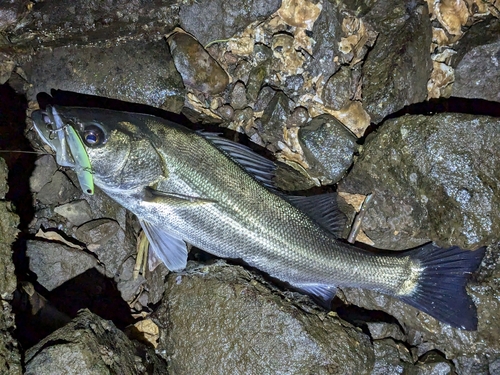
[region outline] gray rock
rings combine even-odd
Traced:
[[[269,107],[270,102],[276,94],[277,93],[275,90],[268,86],[264,86],[259,92],[255,103],[253,107],[254,107],[254,111],[258,112],[263,111]]]
[[[373,198],[369,205],[361,227],[378,247],[389,249],[406,249],[432,240],[443,246],[458,245],[464,248],[477,248],[497,239],[496,233],[500,230],[500,172],[497,166],[500,156],[500,120],[491,117],[448,113],[431,116],[406,116],[388,121],[366,144],[361,156],[348,176],[339,187],[341,191],[364,194],[373,193]]]
[[[181,32],[176,32],[167,39],[172,54],[176,69],[180,74],[185,85],[208,95],[217,94],[223,91],[229,83],[229,77],[216,60],[210,56],[200,43],[188,34]]]
[[[18,375],[22,374],[21,358],[18,347],[17,341],[13,339],[11,333],[15,328],[15,318],[12,312],[11,303],[17,282],[14,266],[12,259],[12,251],[11,247],[15,240],[18,234],[19,217],[14,213],[10,203],[3,200],[8,190],[7,181],[8,170],[4,160],[0,157],[0,260],[0,295],[2,300],[0,304],[0,373]]]
[[[355,81],[352,76],[352,70],[348,67],[344,66],[337,72],[328,79],[323,92],[323,100],[326,106],[338,111],[347,104],[349,100],[353,98],[355,91]]]
[[[405,336],[398,325],[394,324],[378,322],[368,322],[367,325],[371,336],[373,340],[378,340],[387,338],[391,338],[397,341],[405,341]]]
[[[354,153],[357,149],[356,138],[347,128],[334,117],[328,114],[324,114],[314,118],[306,125],[299,130],[298,137],[303,150],[305,158],[310,166],[309,172],[311,176],[320,178],[327,181],[337,182],[341,179],[353,162],[353,157]]]
[[[241,110],[247,106],[246,91],[245,85],[241,81],[237,81],[239,82],[236,82],[233,88],[231,95],[231,101],[230,103],[233,109],[237,110]]]
[[[289,98],[282,92],[277,92],[271,100],[265,110],[261,119],[262,128],[259,134],[263,141],[271,147],[273,152],[278,150],[274,148],[278,142],[283,140],[283,129],[290,114],[290,107]]]
[[[4,0],[0,0],[0,32],[4,31],[15,26],[21,19],[25,15],[29,12],[29,7],[27,6],[31,3],[27,0],[15,1]]]
[[[148,374],[158,375],[167,373],[166,363],[156,356],[153,349],[132,341],[110,321],[106,321],[86,310],[81,310],[76,318],[66,326],[56,331],[36,345],[28,350],[26,354],[26,375],[64,374],[93,375],[107,374],[125,375]]]
[[[193,35],[204,45],[215,40],[228,39],[236,33],[242,31],[251,23],[257,20],[266,18],[273,13],[279,8],[281,2],[278,0],[248,0],[237,2],[229,2],[222,0],[205,2],[189,1],[181,5],[179,15],[181,27],[185,30]]]
[[[339,50],[339,44],[343,35],[342,28],[342,22],[341,7],[330,1],[324,1],[322,10],[319,17],[314,23],[312,33],[315,43],[312,49],[314,58],[306,63],[306,70],[311,73],[311,76],[316,76],[322,74],[325,81],[339,69],[340,65],[335,58],[341,54]]]
[[[52,155],[43,155],[35,161],[35,168],[30,178],[30,190],[35,193],[38,193],[44,186],[50,182],[52,178],[58,167],[54,158]]]
[[[449,362],[446,358],[439,353],[435,351],[427,353],[420,358],[416,365],[418,375],[449,375],[454,374],[455,370],[453,364]]]
[[[269,69],[268,64],[264,63],[257,66],[250,71],[247,86],[247,97],[250,102],[255,102],[258,96],[265,79],[268,74]]]
[[[310,118],[309,114],[306,108],[302,107],[296,107],[290,116],[287,121],[286,126],[290,128],[295,127],[300,127],[306,124]]]
[[[92,214],[90,206],[86,200],[78,200],[56,207],[54,210],[55,213],[64,217],[71,222],[72,225],[78,226],[88,221],[92,220]]]
[[[337,318],[296,303],[291,303],[275,290],[270,290],[241,267],[224,265],[223,261],[213,265],[197,265],[190,262],[186,271],[168,276],[165,302],[154,315],[162,327],[169,327],[162,331],[157,352],[164,352],[169,364],[169,372],[176,374],[193,374],[235,373],[256,374],[266,373],[283,374],[336,374],[345,373],[368,374],[373,366],[373,352],[368,337],[355,328]]]
[[[491,67],[500,64],[500,40],[499,42],[483,46],[478,47],[466,54],[458,66],[455,71],[455,80],[451,96],[468,98],[481,99],[500,102],[500,69],[491,69]]]
[[[56,288],[71,279],[81,274],[90,269],[95,267],[102,271],[98,264],[97,259],[83,251],[68,247],[68,246],[53,242],[34,241],[31,240],[27,242],[26,254],[29,258],[29,269],[36,274],[38,283],[50,291]]]
[[[387,115],[397,111],[407,105],[424,101],[427,96],[427,84],[432,67],[432,63],[429,51],[431,40],[431,26],[428,13],[427,6],[412,2],[413,7],[403,0],[394,0],[386,2],[378,2],[372,10],[367,14],[366,19],[379,34],[374,47],[369,53],[363,66],[363,106],[370,116],[372,122],[378,123]]]
[[[42,49],[34,56],[31,64],[24,67],[33,85],[30,96],[33,101],[39,92],[48,92],[52,89],[57,89],[145,104],[179,113],[182,108],[184,100],[184,91],[181,77],[175,68],[172,57],[164,40],[151,42],[135,41],[109,46],[67,46],[50,49]]]
[[[51,180],[43,186],[36,195],[37,200],[41,203],[46,205],[55,204],[61,204],[66,203],[80,196],[81,192],[80,188],[74,185],[67,175],[60,171],[56,171],[55,173],[45,175]],[[32,177],[34,179],[32,189],[34,189],[42,183],[47,178],[39,172],[35,171]],[[40,171],[45,173],[45,169]]]
[[[410,374],[415,373],[412,360],[409,352],[403,343],[397,343],[391,339],[384,339],[382,340],[374,340],[373,345],[375,357],[375,364],[371,374],[372,375],[401,374]]]
[[[64,0],[54,0],[42,3],[36,3],[33,9],[18,27],[10,33],[9,38],[11,42],[19,45],[26,44],[37,48],[40,44],[63,45],[69,42],[85,44],[101,40],[154,37],[165,34],[174,28],[178,23],[178,5],[174,3],[160,0],[147,1],[105,2],[82,0],[68,2]]]
[[[6,163],[4,159],[0,157],[0,199],[5,199],[5,195],[7,194],[8,190],[7,180],[8,178],[8,168]]]

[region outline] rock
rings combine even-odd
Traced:
[[[378,322],[370,322],[366,323],[370,333],[371,338],[374,340],[379,340],[387,338],[391,338],[397,341],[405,341],[405,337],[399,326],[395,324],[386,323]]]
[[[51,180],[43,186],[36,195],[37,200],[42,204],[48,205],[53,204],[61,204],[66,203],[80,196],[81,192],[80,188],[74,185],[67,175],[60,171],[54,172],[56,173],[44,175],[45,170],[41,170],[38,173],[36,169],[32,177],[34,179],[31,189],[36,189],[47,177]]]
[[[182,77],[184,84],[188,87],[209,95],[217,94],[223,91],[229,83],[229,78],[227,74],[221,67],[217,61],[210,56],[199,42],[189,35],[183,32],[176,32],[167,39],[174,61],[175,67]]]
[[[184,91],[181,77],[175,68],[172,57],[164,40],[150,42],[136,41],[108,46],[67,46],[41,50],[34,56],[31,64],[24,67],[33,86],[29,97],[33,100],[39,92],[48,92],[52,89],[56,89],[106,97],[131,102],[146,104],[173,112],[180,113],[184,102]]]
[[[349,103],[347,102],[354,97],[356,87],[356,83],[352,76],[352,70],[348,67],[344,66],[337,72],[329,78],[325,86],[323,94],[323,100],[326,106],[335,110],[339,110]]]
[[[258,95],[255,103],[253,107],[254,107],[254,111],[259,112],[266,110],[269,106],[270,102],[276,94],[278,92],[268,86],[263,86]]]
[[[92,214],[90,206],[86,200],[78,200],[56,207],[54,210],[54,212],[64,217],[68,220],[74,225],[78,226],[88,221],[92,220]]]
[[[403,343],[397,343],[391,339],[384,339],[382,340],[374,340],[373,345],[375,357],[375,364],[371,374],[374,375],[399,374],[411,374],[413,369],[413,362],[409,352]]]
[[[472,26],[458,43],[456,47],[457,51],[456,55],[452,59],[452,64],[454,68],[455,82],[453,83],[452,96],[459,97],[478,99],[500,102],[500,69],[492,69],[493,66],[497,67],[500,63],[500,22],[497,18],[492,18],[476,24]]]
[[[90,44],[98,40],[131,39],[142,39],[164,35],[179,23],[178,12],[178,5],[174,3],[166,3],[160,0],[155,0],[144,3],[140,1],[114,2],[110,3],[84,0],[75,0],[70,3],[63,0],[54,0],[46,3],[35,3],[33,9],[18,27],[10,33],[9,38],[13,44],[37,47],[41,44],[53,45],[76,44]],[[21,5],[25,0],[17,2]]]
[[[18,234],[19,217],[12,212],[13,208],[9,202],[4,201],[5,195],[8,191],[7,181],[8,171],[4,160],[0,157],[0,260],[0,294],[1,298],[0,307],[0,373],[18,375],[22,374],[21,356],[20,355],[17,341],[13,338],[11,333],[15,328],[15,319],[12,310],[11,303],[17,282],[14,265],[12,258],[12,246]]]
[[[246,107],[247,106],[246,91],[245,85],[240,81],[236,82],[233,88],[231,95],[231,100],[230,104],[234,110],[240,110]]]
[[[438,351],[434,351],[426,353],[423,357],[419,359],[416,365],[418,375],[450,375],[455,373],[455,369],[452,363],[451,363],[442,355]]]
[[[309,174],[313,177],[317,177],[321,179],[333,182],[337,182],[341,179],[353,162],[353,157],[354,153],[357,149],[356,138],[348,129],[333,116],[326,114],[315,117],[306,125],[299,129],[298,137],[303,150],[305,158],[310,166]]]
[[[58,243],[28,240],[26,254],[29,258],[29,269],[36,274],[38,283],[50,291],[65,283],[67,281],[79,275],[92,268],[98,268],[102,271],[98,265],[96,258],[81,250],[74,249]]]
[[[190,262],[186,271],[169,275],[167,282],[167,289],[163,304],[153,315],[162,329],[157,351],[164,354],[169,363],[169,372],[179,374],[239,373],[253,374],[262,373],[263,369],[276,373],[286,369],[288,374],[301,374],[306,373],[319,374],[344,373],[369,374],[373,365],[373,353],[368,337],[353,327],[337,318],[296,303],[291,303],[276,291],[272,290],[253,278],[249,272],[240,267],[226,265],[222,262],[211,265],[198,265]],[[305,313],[301,308],[307,309]]]
[[[71,374],[93,375],[102,374],[121,374],[125,375],[146,374],[167,374],[167,364],[156,356],[153,349],[132,341],[110,321],[106,321],[86,310],[81,310],[76,318],[66,326],[58,330],[27,351],[26,356],[26,375]]]
[[[34,162],[36,166],[30,178],[30,188],[32,192],[37,193],[47,184],[51,181],[55,172],[57,171],[58,167],[54,158],[52,155],[43,155]]]
[[[325,81],[331,76],[340,68],[340,64],[336,61],[335,57],[340,55],[339,46],[342,35],[342,21],[341,8],[329,1],[324,1],[322,10],[319,17],[315,22],[312,31],[313,38],[316,42],[312,50],[314,58],[309,61],[306,65],[305,70],[310,72],[311,76],[318,76],[320,73]]]
[[[247,86],[247,97],[248,101],[252,102],[256,101],[262,86],[266,77],[268,73],[268,68],[267,64],[260,64],[255,67],[250,71]]]
[[[262,129],[259,134],[265,143],[274,148],[277,143],[283,139],[283,129],[290,114],[290,109],[289,98],[282,92],[277,92],[270,101],[261,118]],[[277,151],[275,149],[271,151]]]
[[[383,118],[407,105],[424,101],[427,96],[427,84],[432,67],[432,63],[429,51],[429,47],[431,43],[431,26],[428,13],[427,6],[416,3],[407,7],[407,2],[403,0],[395,0],[386,2],[378,2],[366,16],[367,21],[380,33],[373,49],[369,52],[363,67],[363,106],[371,117],[372,122],[379,123]]]
[[[0,198],[1,200],[5,199],[5,197],[8,191],[7,178],[8,180],[8,168],[6,163],[4,159],[0,157]]]
[[[449,113],[430,116],[406,116],[386,122],[379,132],[366,142],[363,152],[350,173],[339,187],[340,191],[364,194],[373,193],[373,198],[369,204],[361,227],[378,248],[401,249],[410,248],[432,240],[444,247],[452,245],[473,249],[495,241],[497,232],[500,228],[500,172],[496,166],[500,158],[500,120],[488,117]]]
[[[204,45],[215,40],[221,40],[230,38],[236,33],[243,30],[251,23],[258,20],[266,18],[275,12],[279,7],[281,2],[278,0],[246,0],[242,2],[229,2],[221,0],[206,2],[185,2],[181,5],[179,14],[181,27],[185,30],[193,35]]]
[[[30,7],[27,6],[31,3],[27,0],[16,1],[2,0],[0,3],[0,32],[4,31],[15,26],[21,19],[24,16],[29,12]]]
[[[290,116],[287,121],[286,126],[290,128],[296,127],[300,127],[306,124],[310,118],[307,109],[303,107],[296,107]]]

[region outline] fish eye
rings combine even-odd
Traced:
[[[83,140],[87,146],[92,147],[101,145],[105,143],[105,137],[104,132],[99,126],[95,125],[90,125],[85,127],[83,134]]]

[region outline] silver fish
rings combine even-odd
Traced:
[[[33,115],[35,126],[40,134],[46,133],[46,127],[54,129],[53,118],[61,119],[65,126],[73,127],[82,140],[91,163],[95,184],[114,200],[138,216],[155,254],[173,271],[184,269],[187,261],[186,242],[219,257],[238,259],[295,288],[328,302],[334,297],[337,287],[356,287],[374,290],[394,296],[452,326],[473,331],[477,326],[476,309],[465,288],[470,274],[476,270],[484,255],[485,248],[467,252],[456,247],[445,249],[429,244],[415,249],[397,253],[367,251],[339,240],[337,233],[342,221],[333,194],[310,197],[290,197],[276,190],[272,181],[275,164],[243,146],[221,138],[215,134],[194,132],[175,123],[149,115],[79,107],[48,107],[45,112]],[[60,139],[42,138],[57,152],[63,152]]]

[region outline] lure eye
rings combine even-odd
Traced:
[[[99,127],[95,125],[88,125],[84,130],[83,136],[83,140],[87,146],[92,147],[101,145],[105,143],[105,136],[103,130]]]

